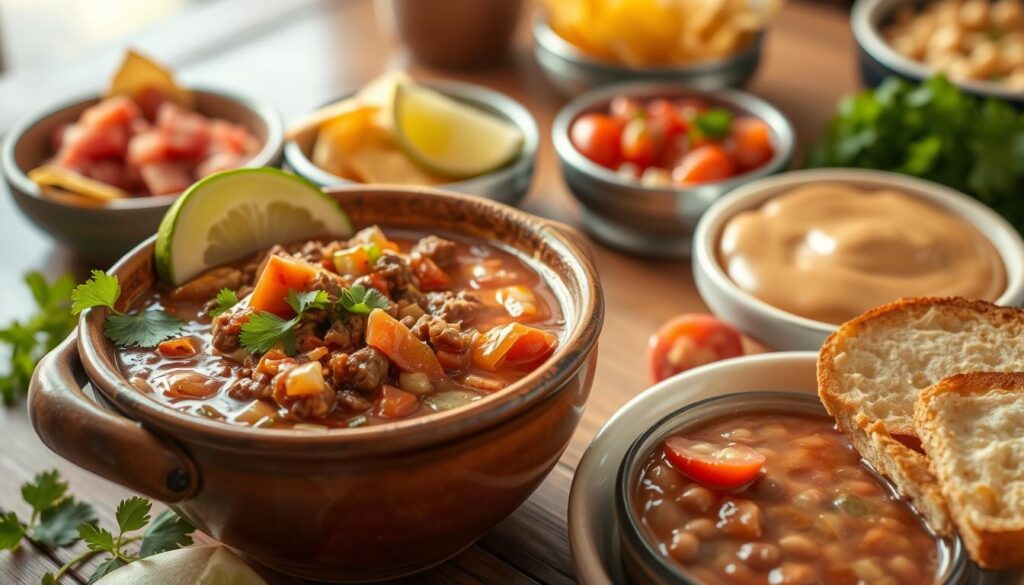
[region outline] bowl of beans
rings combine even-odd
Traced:
[[[862,78],[867,85],[876,86],[886,77],[893,75],[919,81],[937,73],[944,74],[969,93],[977,96],[994,97],[1024,106],[1024,6],[1016,0],[931,0],[924,2],[901,0],[858,0],[854,6],[851,16],[852,29],[859,47],[859,59]]]
[[[967,566],[958,541],[937,538],[915,512],[895,494],[889,483],[867,466],[815,397],[804,393],[733,393],[692,404],[667,416],[634,442],[620,467],[615,495],[625,571],[634,583],[727,582],[750,584],[771,583],[955,583]]]

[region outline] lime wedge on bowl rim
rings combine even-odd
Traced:
[[[318,236],[349,237],[353,230],[351,222],[336,200],[311,183],[292,174],[274,168],[244,168],[221,172],[202,179],[184,192],[170,208],[159,226],[155,249],[156,270],[161,280],[172,285],[183,283],[209,268],[238,259],[275,244],[282,244]]]
[[[392,116],[396,140],[406,154],[430,171],[448,177],[460,179],[481,175],[505,165],[519,154],[524,142],[523,132],[515,125],[499,117],[426,88],[406,83],[396,83],[392,106]]]

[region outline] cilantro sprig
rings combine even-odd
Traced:
[[[8,363],[6,371],[0,374],[0,401],[7,405],[13,404],[17,396],[25,393],[37,362],[71,333],[77,321],[71,312],[71,293],[75,283],[70,274],[49,282],[38,272],[29,272],[23,278],[29,288],[38,310],[23,321],[13,321],[0,330],[0,346],[7,346]]]
[[[151,520],[151,501],[141,497],[128,498],[119,504],[115,513],[117,534],[100,526],[94,508],[88,504],[78,501],[68,494],[68,483],[62,479],[56,469],[38,474],[21,488],[22,497],[32,510],[28,522],[21,521],[15,512],[0,513],[0,550],[15,551],[25,539],[36,545],[52,549],[71,546],[81,541],[87,549],[70,559],[54,573],[46,573],[42,578],[43,585],[55,585],[71,569],[92,558],[104,553],[108,556],[94,571],[88,582],[92,583],[109,573],[136,560],[189,545],[194,527],[171,510],[165,510]]]
[[[357,284],[349,288],[342,290],[339,296],[339,303],[343,309],[351,313],[368,315],[374,308],[387,309],[390,304],[387,297],[374,288],[368,288]]]
[[[270,312],[258,311],[250,315],[248,321],[241,326],[240,341],[245,349],[254,355],[263,354],[280,343],[288,355],[295,355],[297,349],[295,333],[303,317],[308,311],[325,309],[331,303],[327,293],[323,290],[300,292],[289,289],[287,302],[296,314],[293,318],[286,320]]]
[[[134,314],[126,314],[115,308],[121,293],[121,288],[117,277],[93,269],[91,278],[71,291],[72,312],[75,316],[87,309],[95,307],[105,307],[110,311],[104,323],[104,334],[116,344],[126,347],[152,347],[163,341],[180,333],[183,325],[179,319],[161,310],[155,309],[147,309]]]
[[[215,300],[217,304],[207,312],[212,317],[216,316],[232,308],[239,303],[239,299],[236,292],[230,289],[224,288],[217,293]]]

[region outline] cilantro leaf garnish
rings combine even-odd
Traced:
[[[387,297],[374,288],[367,288],[361,285],[353,285],[352,287],[342,290],[339,296],[339,302],[344,309],[350,313],[367,315],[374,309],[386,309],[391,305]]]
[[[133,314],[126,314],[116,309],[116,303],[122,291],[116,276],[109,275],[101,271],[93,270],[91,279],[77,287],[71,293],[73,315],[90,308],[102,307],[110,310],[104,324],[104,332],[107,337],[120,346],[151,347],[178,334],[183,325],[180,320],[161,310],[149,309]]]
[[[13,511],[5,514],[0,514],[0,550],[15,550],[19,545],[25,533],[25,528]]]
[[[25,484],[20,488],[23,500],[31,506],[34,514],[38,514],[54,505],[63,498],[68,487],[67,482],[62,481],[57,470],[38,473],[32,481]]]
[[[148,524],[150,518],[149,514],[152,505],[150,501],[141,497],[134,497],[121,501],[116,510],[115,517],[121,532],[129,532],[141,529]]]
[[[262,311],[251,314],[248,321],[241,326],[240,341],[243,347],[252,354],[256,355],[265,353],[279,343],[283,345],[286,352],[290,355],[294,355],[296,351],[295,329],[299,322],[298,316],[288,321],[271,313]]]
[[[77,540],[77,527],[96,521],[96,514],[91,506],[83,502],[79,502],[71,497],[66,497],[54,506],[42,511],[40,515],[40,522],[29,531],[28,535],[30,539],[50,547],[68,546]]]
[[[36,364],[41,357],[54,348],[69,335],[74,328],[77,320],[71,313],[71,293],[75,283],[71,276],[64,276],[49,283],[39,272],[28,272],[23,279],[31,291],[38,310],[25,320],[12,322],[0,331],[0,346],[5,347],[8,360],[8,367],[5,373],[0,374],[0,400],[5,404],[12,404],[17,396],[26,391]]]
[[[211,316],[216,316],[234,307],[239,301],[239,299],[235,291],[223,287],[216,295],[216,306],[207,312]]]
[[[114,535],[109,531],[100,527],[90,524],[84,524],[79,527],[78,532],[80,538],[83,542],[90,550],[110,552],[114,551]]]
[[[184,519],[169,509],[164,509],[149,525],[142,540],[139,552],[140,557],[146,557],[192,544],[193,540],[190,534],[196,529]]]
[[[290,307],[298,314],[302,314],[309,310],[322,310],[328,305],[330,301],[326,291],[320,290],[301,292],[297,292],[293,290],[289,290],[287,300]]]
[[[715,138],[721,138],[727,135],[729,132],[733,118],[733,114],[729,110],[722,108],[713,108],[697,115],[695,122],[702,134],[708,137]]]

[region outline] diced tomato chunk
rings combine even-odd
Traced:
[[[380,309],[374,309],[369,316],[365,335],[366,343],[382,352],[403,371],[424,373],[432,379],[444,378],[445,373],[436,356],[429,346],[418,338],[403,324]]]
[[[144,184],[153,195],[157,195],[178,193],[189,187],[193,181],[192,176],[185,164],[171,162],[153,163],[139,166],[139,171]]]
[[[127,157],[127,163],[137,166],[169,161],[169,145],[165,134],[157,130],[149,130],[133,136],[128,144]]]
[[[381,394],[377,406],[377,411],[379,415],[390,418],[401,418],[409,415],[416,411],[419,405],[418,397],[414,394],[399,389],[389,385],[383,385],[381,388]]]
[[[767,124],[762,120],[748,116],[740,116],[733,121],[730,131],[731,145],[731,153],[738,166],[744,170],[750,170],[758,167],[769,161],[774,154],[771,131]]]
[[[124,167],[117,161],[110,159],[91,162],[87,160],[79,165],[79,169],[82,174],[88,177],[115,187],[124,188],[126,184],[126,176]]]
[[[122,157],[126,151],[128,140],[128,132],[126,128],[121,126],[115,126],[93,127],[77,124],[69,127],[63,134],[62,147],[57,157],[57,163],[66,166],[73,167],[86,160],[93,160]]]
[[[414,271],[419,283],[420,290],[425,291],[436,291],[449,289],[452,285],[452,281],[449,275],[443,270],[428,256],[420,256],[414,260]]]
[[[101,101],[83,112],[80,122],[84,127],[102,128],[114,126],[128,126],[130,122],[141,115],[141,111],[132,99],[126,96],[115,96]]]
[[[242,156],[225,152],[219,152],[208,156],[196,167],[196,178],[199,179],[221,171],[241,167],[245,162]]]
[[[493,371],[505,366],[523,366],[533,364],[547,357],[553,350],[557,341],[553,334],[515,322],[492,329],[479,337],[472,351],[474,364],[483,369]]]
[[[175,157],[199,157],[205,152],[210,140],[210,124],[205,117],[185,109],[172,102],[166,102],[160,106],[157,117],[157,127],[166,134],[169,154]]]
[[[210,151],[227,152],[235,154],[246,154],[254,152],[257,147],[255,138],[245,127],[227,122],[223,120],[211,120],[210,125]]]
[[[294,314],[294,310],[288,305],[287,300],[289,290],[304,291],[308,289],[318,272],[316,267],[298,259],[272,255],[268,260],[258,280],[250,298],[249,304],[252,309],[259,311],[266,311],[286,318]]]
[[[155,121],[161,105],[168,100],[167,96],[157,88],[151,87],[147,87],[137,94],[135,98],[139,106],[143,116],[150,121]]]

